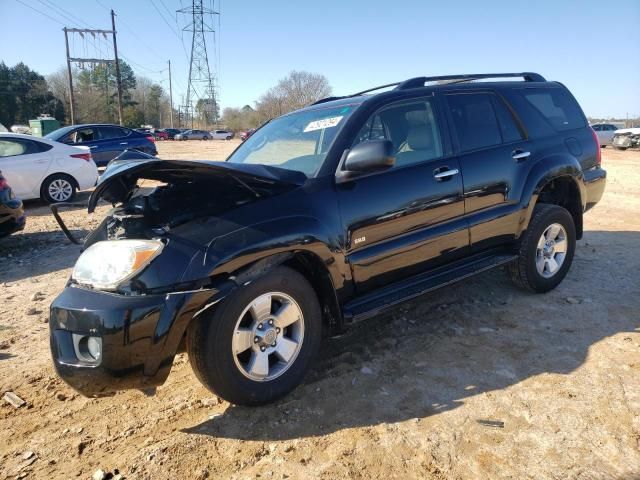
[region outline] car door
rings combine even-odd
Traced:
[[[107,164],[111,160],[119,155],[126,149],[135,147],[135,145],[130,145],[130,140],[129,136],[131,132],[127,129],[116,126],[97,126],[99,142],[99,157],[95,164],[102,166]]]
[[[69,145],[89,147],[93,158],[97,165],[105,165],[109,161],[104,162],[108,155],[105,155],[104,143],[100,139],[97,127],[85,126],[72,131],[59,141]]]
[[[50,145],[28,139],[0,137],[0,169],[18,198],[25,199],[38,198],[40,194],[40,186],[49,168],[52,158]]]
[[[346,238],[346,250],[358,294],[363,293],[447,262],[461,256],[468,245],[468,232],[464,218],[463,187],[457,158],[446,154],[443,144],[443,124],[436,113],[435,98],[430,97],[392,103],[376,111],[363,126],[353,144],[379,139],[389,139],[394,147],[396,162],[392,168],[335,185]]]
[[[465,213],[468,219],[471,248],[475,251],[495,246],[513,239],[519,219],[519,210],[515,207],[519,201],[520,182],[524,179],[532,161],[536,154],[532,144],[524,138],[523,130],[502,98],[491,91],[464,91],[444,95],[446,105],[464,181]]]

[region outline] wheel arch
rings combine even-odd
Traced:
[[[78,180],[72,175],[66,172],[53,172],[44,177],[40,184],[39,192],[40,194],[40,198],[44,198],[44,190],[45,184],[52,176],[61,175],[66,177],[70,179],[74,186],[76,190],[80,190],[80,186]]]
[[[535,206],[540,203],[554,204],[566,208],[571,214],[575,224],[577,240],[583,237],[583,214],[586,204],[586,190],[582,169],[577,159],[569,155],[552,155],[542,160],[533,167],[528,177],[522,198],[522,206],[523,212],[517,237],[521,236],[528,227]]]

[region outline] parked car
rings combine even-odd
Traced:
[[[83,190],[94,186],[98,178],[98,172],[97,167],[93,160],[91,150],[85,146],[72,146],[64,144],[42,137],[8,133],[0,133],[0,168],[11,185],[16,195],[24,200],[36,198],[41,198],[48,203],[67,202],[73,200],[78,190]]]
[[[169,135],[166,129],[155,129],[153,132],[154,139],[157,140],[165,140],[169,139]]]
[[[594,124],[590,126],[595,131],[600,143],[600,146],[604,148],[608,145],[611,145],[614,134],[618,127],[612,124]]]
[[[620,129],[615,132],[612,141],[612,145],[617,149],[622,150],[626,150],[627,148],[640,147],[640,128],[626,128],[624,129]]]
[[[173,138],[176,140],[209,140],[211,137],[211,133],[207,131],[194,129],[190,129],[178,134]]]
[[[129,388],[146,389],[164,383],[183,340],[196,376],[212,391],[235,405],[255,405],[270,402],[292,390],[301,381],[319,350],[322,332],[334,333],[400,302],[498,266],[505,266],[514,283],[527,291],[542,293],[555,288],[567,274],[583,229],[583,214],[601,200],[606,182],[598,140],[576,100],[564,86],[534,73],[423,76],[398,83],[393,90],[373,95],[374,89],[338,98],[333,97],[270,121],[236,149],[226,162],[153,160],[126,163],[106,171],[88,202],[91,213],[101,198],[117,206],[87,239],[67,286],[50,307],[51,352],[59,376],[83,394],[98,396]],[[145,194],[132,195],[141,179],[153,179],[164,184]],[[489,81],[497,77],[522,77],[524,81]]]
[[[243,141],[247,140],[256,130],[255,128],[245,131],[241,132],[239,136],[239,138]]]
[[[111,160],[127,149],[135,148],[151,155],[158,155],[153,135],[136,131],[125,127],[107,124],[85,124],[63,127],[45,136],[44,138],[75,146],[86,146],[90,148],[95,163],[100,167],[104,166]]]
[[[169,141],[170,140],[174,140],[176,135],[182,132],[180,131],[182,130],[175,128],[167,128],[163,130],[167,133]]]
[[[24,229],[26,221],[26,217],[24,211],[22,201],[16,197],[13,191],[0,170],[0,238],[7,236],[17,231]]]
[[[234,136],[234,132],[226,130],[215,130],[211,132],[210,131],[211,137],[212,139],[221,140],[231,140]]]

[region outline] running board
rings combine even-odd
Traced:
[[[421,295],[454,283],[493,268],[510,262],[516,259],[518,255],[501,253],[497,254],[493,253],[489,255],[485,254],[474,256],[452,264],[432,270],[382,288],[357,298],[346,304],[343,308],[345,323],[357,322],[378,314],[386,309]]]

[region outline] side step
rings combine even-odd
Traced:
[[[343,310],[346,323],[357,322],[375,315],[388,308],[434,290],[456,282],[498,266],[508,263],[516,259],[518,255],[502,253],[497,253],[488,254],[484,253],[418,275],[402,281],[394,283],[355,299],[345,305]]]

